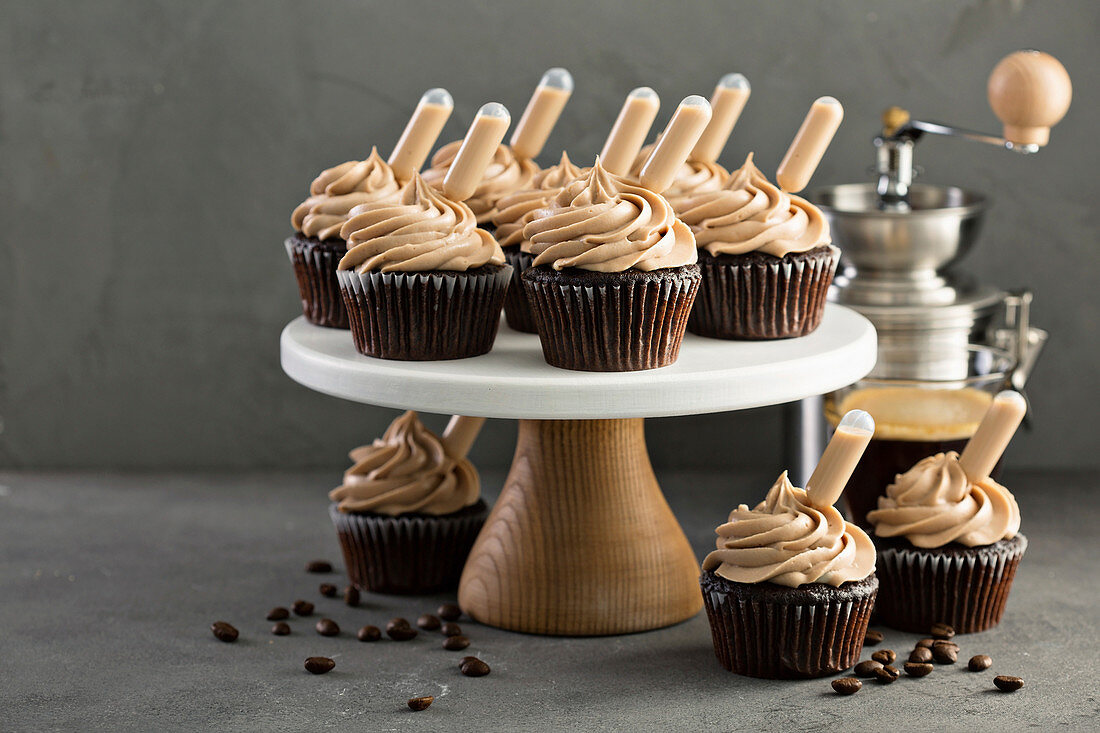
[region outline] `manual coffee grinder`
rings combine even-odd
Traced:
[[[1048,142],[1050,128],[1064,116],[1071,100],[1071,83],[1065,68],[1052,56],[1036,51],[1018,51],[999,61],[988,81],[988,96],[992,109],[1004,126],[1003,137],[911,118],[907,111],[894,107],[883,113],[883,129],[874,139],[876,181],[823,187],[806,196],[822,210],[830,225],[833,241],[841,250],[841,266],[829,295],[831,301],[850,307],[867,317],[878,331],[879,353],[871,378],[962,383],[970,373],[1002,369],[1007,385],[1021,392],[1048,335],[1029,324],[1030,291],[1009,292],[982,282],[956,265],[975,245],[987,204],[985,195],[957,187],[914,183],[916,144],[930,136],[949,136],[997,146],[1019,154],[1033,154]],[[828,428],[824,417],[825,399],[818,397],[790,405],[786,414],[787,465],[803,481],[822,453]]]

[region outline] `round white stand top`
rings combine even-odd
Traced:
[[[299,316],[281,334],[281,360],[284,371],[297,382],[322,393],[368,404],[426,412],[500,418],[575,419],[657,417],[730,411],[788,402],[824,393],[852,384],[870,372],[876,361],[876,334],[870,322],[852,310],[829,303],[819,329],[804,338],[769,341],[724,341],[686,334],[677,363],[655,370],[621,373],[568,371],[550,366],[544,361],[538,336],[514,331],[502,323],[493,349],[487,355],[457,360],[424,362],[379,360],[358,354],[348,331],[314,326]]]

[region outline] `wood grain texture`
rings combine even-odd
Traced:
[[[625,633],[660,628],[689,618],[701,610],[702,600],[698,584],[699,564],[659,488],[646,452],[643,419],[521,421],[514,462],[501,494],[468,559],[460,584],[459,601],[465,611],[479,622],[516,631],[561,635],[595,635]]]
[[[1004,137],[1014,143],[1045,145],[1049,142],[1050,128],[1062,120],[1070,105],[1072,97],[1072,85],[1067,70],[1054,56],[1037,51],[1017,51],[1003,58],[993,70],[988,81],[987,94],[991,107],[1004,126]]]

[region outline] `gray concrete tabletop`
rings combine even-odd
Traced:
[[[854,697],[837,696],[826,679],[782,682],[739,677],[720,668],[713,654],[705,615],[663,630],[604,638],[551,638],[511,633],[462,621],[472,646],[459,654],[442,649],[439,636],[424,632],[410,642],[359,643],[353,631],[398,615],[412,619],[453,598],[365,596],[359,608],[319,595],[319,582],[342,583],[340,553],[328,518],[325,493],[340,476],[333,474],[116,475],[0,473],[0,730],[559,730],[904,729],[1013,730],[1029,728],[1084,730],[1097,728],[1100,584],[1096,583],[1098,482],[1088,474],[1032,473],[1004,476],[1020,501],[1029,547],[1020,567],[1003,623],[991,632],[959,637],[962,663],[884,687],[869,681]],[[660,476],[666,493],[700,558],[712,544],[713,529],[737,502],[759,500],[775,477],[762,475],[677,474]],[[290,620],[292,635],[273,637],[266,612],[302,597],[317,604],[315,617]],[[492,666],[488,677],[468,678],[458,672],[458,659],[475,652]],[[302,669],[306,656],[325,655],[337,661],[334,672],[316,677]],[[918,637],[885,629],[883,647],[907,654]],[[241,631],[236,644],[220,643],[209,631],[214,620],[227,620]],[[1026,686],[1014,694],[998,692],[991,681],[997,673],[1021,676]],[[304,564],[314,558],[329,558],[338,569],[330,576],[306,574]],[[335,619],[343,630],[338,637],[321,637],[312,628],[321,615]],[[991,670],[968,672],[964,660],[979,652],[993,656]],[[408,697],[434,695],[435,703],[422,713],[408,710]],[[489,498],[499,489],[501,474],[483,476]]]

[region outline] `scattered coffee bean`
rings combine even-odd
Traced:
[[[434,700],[434,696],[425,696],[408,699],[407,703],[409,708],[414,711],[422,711],[428,708]]]
[[[323,618],[317,622],[315,626],[317,633],[323,636],[329,637],[338,635],[340,630],[338,624],[330,618]]]
[[[322,596],[331,598],[336,596],[338,591],[337,587],[330,583],[322,583],[319,587],[319,591]]]
[[[333,570],[332,564],[327,561],[323,560],[313,560],[307,564],[306,569],[308,573],[331,573]]]
[[[865,634],[864,645],[867,646],[873,646],[882,642],[884,638],[884,634],[880,631],[868,629]]]
[[[212,633],[218,640],[227,643],[234,642],[238,639],[239,631],[229,623],[222,621],[216,621],[211,626]]]
[[[951,640],[935,640],[932,647],[933,649],[938,646],[940,647],[953,648],[956,652],[960,650],[959,644]]]
[[[857,664],[854,669],[855,674],[860,677],[866,678],[870,678],[874,676],[877,669],[884,667],[880,662],[873,660],[866,660]]]
[[[368,625],[361,628],[357,633],[358,640],[362,642],[373,642],[381,640],[381,630],[377,627],[372,625]]]
[[[936,639],[950,639],[954,637],[956,633],[953,627],[945,623],[935,623],[931,628],[929,634]]]
[[[917,642],[916,647],[921,648],[926,648],[931,649],[934,644],[936,640],[931,638],[924,638]]]
[[[311,616],[314,610],[314,604],[308,601],[298,599],[292,605],[292,609],[295,614],[299,616]]]
[[[879,669],[875,670],[875,678],[882,684],[889,684],[897,680],[900,676],[900,671],[894,667],[889,665],[885,665]]]
[[[443,648],[447,650],[454,651],[462,650],[468,647],[470,643],[469,639],[461,634],[456,636],[450,636],[445,638],[443,644]]]
[[[291,632],[291,627],[286,622],[280,621],[273,625],[271,633],[278,636],[289,635]]]
[[[912,663],[928,663],[932,661],[933,657],[931,649],[924,647],[918,647],[913,650],[909,656],[908,661]]]
[[[266,619],[272,621],[279,621],[289,618],[290,613],[288,609],[284,607],[275,607],[268,612]]]
[[[883,649],[877,651],[872,654],[871,659],[879,662],[884,665],[892,664],[897,658],[896,652],[890,649]]]
[[[973,672],[983,671],[991,667],[992,663],[991,656],[982,654],[971,657],[968,663],[968,669]]]
[[[344,601],[347,606],[356,607],[360,604],[360,592],[356,587],[349,585],[344,590]]]
[[[440,631],[444,636],[457,636],[462,634],[461,628],[457,623],[451,622],[441,624]]]
[[[441,625],[441,621],[437,616],[430,614],[422,614],[417,621],[417,626],[421,629],[428,631],[432,631],[440,629]]]
[[[387,636],[396,641],[405,641],[410,640],[416,637],[418,633],[416,629],[412,628],[407,620],[403,618],[398,617],[390,620],[387,624],[386,629]]]
[[[953,664],[957,662],[958,655],[958,651],[957,647],[953,647],[945,644],[942,645],[938,644],[932,648],[932,653],[934,661],[939,664]]]
[[[451,603],[441,604],[437,610],[437,615],[442,619],[446,621],[456,621],[462,616],[462,610],[458,605]]]
[[[306,670],[313,674],[324,674],[332,670],[335,666],[335,662],[331,658],[319,657],[310,657],[305,660],[304,666]]]
[[[1024,686],[1024,682],[1020,677],[1004,675],[994,677],[994,683],[997,688],[1005,692],[1013,692],[1019,690]]]
[[[847,677],[833,680],[831,685],[835,692],[841,695],[851,695],[859,691],[862,687],[862,682],[858,679],[854,677]]]
[[[904,664],[904,670],[907,675],[911,677],[922,677],[926,676],[932,672],[934,668],[932,664],[927,663],[913,662],[911,661]]]
[[[460,670],[463,675],[473,677],[478,677],[488,675],[491,671],[489,665],[479,658],[471,656],[468,656],[463,658],[460,664]]]

